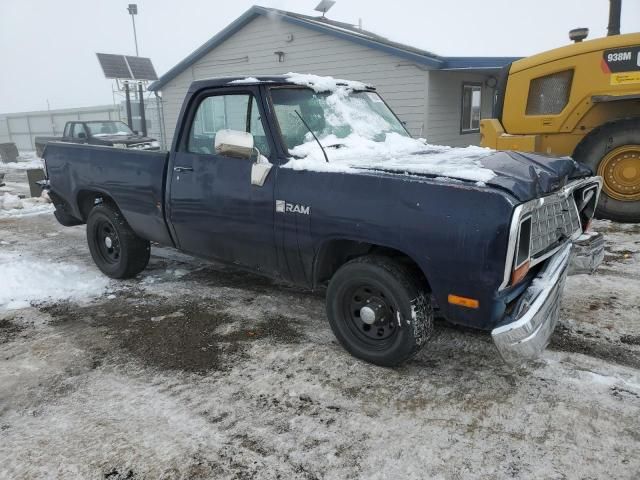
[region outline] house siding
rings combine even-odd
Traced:
[[[430,143],[457,146],[479,145],[480,139],[480,133],[474,133],[460,134],[461,117],[462,85],[466,82],[479,83],[483,85],[481,95],[481,118],[490,118],[492,114],[493,100],[495,90],[487,87],[484,82],[488,76],[460,71],[429,71],[429,77],[427,131],[427,139]]]
[[[164,114],[168,144],[170,144],[184,97],[192,81],[205,78],[238,75],[281,74],[293,71],[351,79],[373,84],[414,136],[424,136],[427,131],[427,114],[428,72],[404,59],[316,31],[262,16],[253,20],[198,61],[167,83],[162,89]],[[275,51],[285,51],[284,62],[278,63]],[[286,40],[288,34],[294,35],[292,42]]]

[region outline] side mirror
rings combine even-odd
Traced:
[[[83,132],[79,132],[78,134],[78,138],[82,139],[86,139],[86,134]]]
[[[252,134],[247,132],[232,130],[221,130],[216,133],[214,149],[217,154],[243,159],[251,159],[254,154],[258,154],[256,160],[251,167],[251,184],[259,187],[263,186],[270,172],[272,165],[267,158],[262,155],[254,145],[254,139]]]
[[[243,159],[250,159],[255,152],[254,145],[254,139],[252,134],[247,132],[226,129],[224,130],[219,130],[216,134],[214,147],[216,154]]]

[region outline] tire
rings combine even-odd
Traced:
[[[133,277],[146,268],[150,255],[150,242],[139,237],[135,234],[122,215],[115,207],[109,204],[103,203],[97,205],[90,211],[87,221],[87,239],[90,252],[95,263],[104,274],[115,279],[124,279]]]
[[[406,267],[388,257],[371,255],[357,258],[348,262],[338,269],[330,281],[327,292],[326,306],[329,323],[336,337],[343,347],[355,357],[377,365],[389,367],[399,365],[412,357],[423,347],[433,331],[433,310],[427,293],[413,273]],[[366,313],[364,307],[370,308]]]
[[[637,172],[632,185],[627,185],[628,192],[621,192],[627,196],[628,201],[608,185],[614,185],[614,180],[607,166],[616,158],[616,152],[620,152],[621,156],[627,153],[626,149],[631,148],[630,155],[634,155],[634,165],[640,164],[640,118],[630,118],[605,124],[593,130],[578,146],[574,152],[573,159],[590,167],[594,173],[603,176],[604,184],[596,212],[596,217],[622,222],[640,222],[640,169],[640,165],[630,170]],[[632,190],[637,193],[631,196]]]

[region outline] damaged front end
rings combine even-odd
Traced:
[[[559,317],[560,307],[565,282],[567,274],[593,273],[604,259],[604,237],[598,233],[586,232],[594,212],[602,182],[601,177],[593,177],[571,184],[555,194],[535,200],[519,206],[514,214],[503,287],[519,283],[535,266],[538,270],[528,287],[513,303],[503,322],[492,331],[493,340],[501,356],[507,363],[518,364],[539,357],[548,344]]]

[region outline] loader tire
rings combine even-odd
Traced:
[[[573,159],[590,167],[594,173],[603,177],[603,187],[596,212],[596,217],[622,222],[640,222],[640,118],[631,118],[607,123],[595,129],[578,145],[573,155]]]

